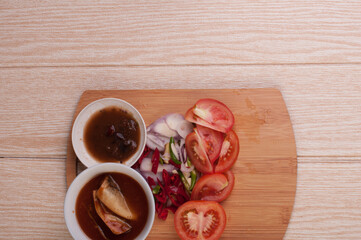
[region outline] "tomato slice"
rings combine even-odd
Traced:
[[[176,231],[179,236],[182,240],[202,239],[203,240],[214,240],[219,239],[223,232],[225,228],[226,224],[226,215],[224,210],[222,206],[218,203],[214,201],[188,201],[179,207],[176,212],[174,218],[174,223]]]
[[[221,202],[228,198],[234,186],[235,179],[233,173],[229,170],[223,174],[219,173],[203,175],[196,183],[192,192],[191,196],[191,200],[207,200]]]
[[[202,146],[204,149],[212,165],[219,156],[221,152],[222,143],[224,138],[222,133],[209,128],[198,125],[194,130],[199,136],[202,141]]]
[[[214,163],[215,165],[214,172],[219,173],[225,172],[231,168],[234,164],[238,157],[239,151],[239,141],[236,133],[232,130],[227,133],[227,134],[224,140],[221,148],[221,152],[218,160]]]
[[[209,132],[213,130],[203,127],[197,126],[194,131],[186,137],[185,145],[187,153],[192,163],[198,171],[206,174],[213,173],[222,173],[228,171],[234,164],[238,157],[239,151],[239,141],[236,133],[232,130],[227,133],[226,137],[222,140],[223,136],[221,137],[214,134],[209,134]],[[220,153],[216,154],[219,150],[214,151],[214,149],[219,148],[220,143],[222,143]]]
[[[203,173],[212,173],[213,171],[213,167],[209,160],[205,151],[201,144],[203,144],[200,142],[202,142],[200,138],[196,133],[197,132],[193,132],[189,134],[188,134],[185,141],[185,144],[187,155],[190,159],[190,160],[197,170]]]
[[[233,114],[229,108],[224,104],[214,99],[199,99],[196,103],[192,108],[188,110],[185,116],[185,119],[191,122],[222,132],[227,133],[232,127],[234,123],[234,118]]]

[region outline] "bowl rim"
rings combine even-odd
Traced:
[[[155,205],[152,192],[148,184],[141,174],[135,170],[125,165],[117,163],[101,163],[86,169],[77,176],[71,184],[67,191],[64,201],[64,216],[65,222],[69,232],[74,239],[90,239],[84,232],[77,221],[75,209],[78,194],[85,184],[95,177],[101,174],[108,172],[113,172],[122,173],[127,175],[131,177],[140,184],[147,198],[148,206],[148,217],[145,225],[143,229],[140,233],[135,239],[140,240],[146,239],[146,238],[151,230],[154,223],[155,211]]]
[[[121,104],[126,106],[126,111],[130,112],[137,121],[140,126],[140,145],[137,151],[127,160],[123,164],[130,167],[135,164],[143,152],[146,145],[146,140],[147,136],[146,125],[144,120],[138,109],[128,102],[122,99],[113,97],[106,97],[98,99],[87,104],[79,113],[74,121],[72,128],[71,135],[72,146],[76,156],[86,167],[90,167],[97,164],[104,163],[99,161],[91,155],[85,146],[84,141],[79,138],[84,136],[78,136],[77,132],[77,128],[79,127],[83,128],[80,130],[83,135],[85,127],[90,117],[95,113],[90,113],[88,118],[84,122],[82,125],[80,122],[83,115],[87,114],[87,112],[91,110],[91,107],[97,104],[104,103],[106,104],[95,111],[112,106],[118,106],[115,104]],[[136,119],[139,118],[140,122]]]

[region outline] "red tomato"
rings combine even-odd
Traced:
[[[227,133],[232,127],[234,123],[234,117],[232,113],[228,107],[224,104],[214,99],[199,99],[196,103],[192,108],[188,110],[185,116],[185,119],[191,122],[222,132]]]
[[[219,173],[203,175],[196,183],[192,192],[191,196],[191,200],[207,200],[221,202],[228,198],[234,186],[234,175],[230,170],[223,174]]]
[[[226,215],[224,210],[222,206],[218,203],[214,201],[188,201],[179,207],[176,212],[174,218],[174,223],[176,231],[179,236],[182,240],[190,240],[194,239],[209,240],[215,240],[219,239],[223,232],[225,228],[226,224]]]
[[[187,155],[190,159],[190,160],[197,170],[203,173],[212,173],[213,171],[213,167],[209,160],[205,151],[201,144],[201,140],[199,136],[194,132],[188,134],[185,141],[185,144]]]
[[[227,133],[227,134],[223,142],[221,152],[219,158],[217,162],[215,162],[215,167],[214,172],[219,173],[225,172],[231,168],[237,159],[238,158],[239,150],[239,141],[236,133],[232,130]]]
[[[212,163],[211,163],[206,150],[207,147],[203,147],[204,142],[201,138],[200,134],[196,134],[200,131],[194,130],[197,132],[193,132],[186,137],[185,145],[186,147],[187,155],[197,170],[205,174],[214,173],[221,173],[225,172],[231,168],[234,164],[238,157],[239,151],[239,141],[236,133],[232,130],[228,132],[223,142],[221,147],[221,151],[218,159]],[[215,143],[211,143],[215,145]]]
[[[212,165],[219,156],[221,152],[221,149],[224,138],[222,133],[218,131],[217,131],[198,125],[194,130],[198,135],[202,141],[202,146],[204,149]]]

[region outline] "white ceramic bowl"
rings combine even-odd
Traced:
[[[138,182],[144,191],[147,198],[148,206],[148,218],[145,226],[142,232],[138,235],[137,240],[142,240],[146,238],[150,231],[154,222],[155,210],[154,198],[148,184],[140,174],[136,171],[131,168],[121,164],[117,163],[101,163],[103,164],[98,164],[85,170],[77,176],[70,186],[68,190],[65,198],[64,207],[64,215],[66,224],[70,233],[75,240],[89,239],[85,233],[82,230],[77,220],[75,210],[76,202],[78,194],[85,184],[98,175],[103,173],[110,172],[116,172],[128,175]]]
[[[84,138],[84,130],[87,122],[92,115],[102,109],[113,106],[120,108],[126,111],[131,114],[138,123],[140,130],[140,140],[139,145],[137,150],[128,160],[123,163],[128,166],[132,166],[138,159],[141,155],[143,151],[146,144],[146,126],[143,119],[141,115],[136,108],[127,102],[123,100],[115,98],[104,98],[93,102],[89,104],[80,112],[75,121],[73,125],[72,132],[72,144],[75,152],[79,160],[87,167],[89,167],[100,163],[90,154],[86,148],[83,140]]]

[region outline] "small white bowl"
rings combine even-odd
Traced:
[[[95,177],[100,174],[108,172],[115,172],[125,174],[131,177],[140,184],[145,193],[147,199],[148,205],[148,218],[145,226],[141,232],[136,239],[141,240],[145,239],[149,233],[153,225],[155,213],[155,207],[153,195],[150,188],[148,184],[144,179],[138,172],[131,168],[121,164],[117,163],[101,163],[103,164],[98,164],[85,170],[77,176],[70,186],[67,192],[64,203],[64,216],[67,227],[70,233],[75,240],[82,239],[89,239],[85,233],[84,233],[79,224],[76,217],[75,207],[77,198],[80,191],[84,186],[88,182]]]
[[[85,146],[84,141],[84,130],[88,120],[92,115],[100,110],[105,108],[114,106],[122,109],[126,111],[131,114],[138,123],[140,130],[140,140],[138,148],[136,152],[127,160],[123,164],[128,166],[132,166],[139,158],[143,152],[144,148],[146,144],[146,126],[143,119],[141,115],[136,108],[127,102],[123,100],[115,98],[104,98],[95,101],[89,104],[80,112],[75,121],[73,125],[72,132],[72,143],[74,151],[78,158],[86,167],[90,167],[101,162],[97,161],[88,151]]]

